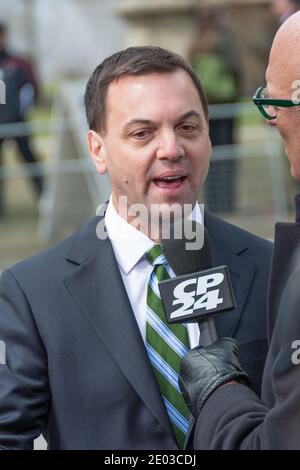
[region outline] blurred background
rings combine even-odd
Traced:
[[[251,97],[258,86],[264,85],[264,75],[271,41],[280,23],[299,6],[296,0],[25,0],[1,0],[0,7],[0,258],[0,271],[20,260],[39,251],[72,233],[84,222],[94,215],[98,205],[106,200],[110,192],[107,178],[96,174],[87,152],[83,97],[86,81],[91,72],[106,56],[130,45],[159,45],[179,52],[192,64],[204,84],[210,103],[210,129],[213,146],[213,156],[209,176],[198,198],[212,211],[227,220],[258,234],[272,239],[274,220],[290,220],[293,216],[293,195],[299,190],[289,175],[289,168],[276,131],[267,126],[251,102]]]

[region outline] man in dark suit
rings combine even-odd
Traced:
[[[198,417],[194,437],[194,448],[202,449],[300,449],[299,425],[300,419],[300,324],[299,320],[300,252],[300,194],[296,198],[296,224],[276,223],[274,251],[270,282],[268,317],[268,333],[270,345],[263,377],[261,401],[249,386],[249,380],[237,358],[237,346],[234,340],[226,337],[202,349],[191,351],[183,358],[181,373],[181,386],[186,399],[194,415]],[[266,76],[267,87],[258,89],[254,101],[264,116],[272,125],[276,125],[282,139],[291,167],[291,175],[300,182],[300,146],[299,79],[300,68],[299,63],[298,45],[300,41],[300,13],[296,13],[283,24],[276,35],[272,46]]]
[[[171,206],[175,208],[175,215],[187,206],[191,207],[189,216],[203,222],[203,216],[196,201],[199,188],[206,177],[211,149],[208,131],[207,103],[199,80],[180,56],[163,49],[150,47],[128,48],[110,57],[95,69],[88,82],[85,96],[86,112],[89,125],[88,140],[90,152],[99,175],[108,172],[113,194],[100,217],[96,217],[73,236],[45,252],[18,264],[2,274],[0,286],[0,338],[2,346],[0,357],[0,448],[5,449],[30,449],[35,438],[42,432],[50,449],[178,449],[178,429],[187,431],[186,422],[176,419],[179,415],[165,398],[157,374],[158,366],[152,359],[147,312],[150,304],[147,291],[148,280],[154,271],[146,256],[160,240],[161,225]],[[266,352],[266,292],[271,250],[270,243],[222,221],[207,212],[204,222],[211,237],[214,263],[229,265],[238,306],[231,315],[215,322],[219,335],[233,335],[243,345],[243,364],[259,389]],[[164,336],[179,344],[173,333],[166,333],[166,325],[158,319],[151,334],[160,345]],[[198,344],[199,331],[196,323],[183,327],[191,348]],[[149,213],[158,205],[159,217],[149,231]],[[172,385],[178,397],[182,399],[177,382],[178,372],[174,365]],[[136,216],[137,203],[141,214]],[[124,197],[128,203],[124,211]]]

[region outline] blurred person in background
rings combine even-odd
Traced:
[[[279,24],[281,24],[289,18],[289,17],[300,9],[300,0],[271,0],[271,8],[272,12],[278,21]]]
[[[226,9],[210,7],[203,10],[198,21],[198,32],[195,37],[190,52],[190,61],[195,71],[201,80],[210,105],[236,102],[240,97],[240,87],[241,81],[239,63],[239,53],[236,44],[226,23],[227,13]],[[231,212],[235,209],[236,177],[236,161],[233,149],[232,148],[230,158],[211,160],[209,173],[204,185],[205,203],[212,212]],[[235,117],[229,114],[225,117],[217,118],[210,117],[209,129],[212,146],[229,145],[235,144]]]
[[[261,399],[254,392],[248,377],[238,360],[238,344],[231,338],[223,338],[203,348],[196,348],[184,357],[181,366],[181,389],[192,412],[197,419],[194,440],[195,449],[300,450],[299,424],[300,420],[300,319],[299,313],[300,259],[300,193],[295,196],[296,210],[295,223],[277,223],[275,229],[275,239],[269,289],[268,316],[268,336],[270,345],[263,377]],[[299,88],[300,66],[299,58],[300,40],[300,11],[291,16],[282,24],[275,37],[271,50],[266,75],[266,86],[258,88],[253,98],[261,113],[270,125],[276,126],[282,140],[290,167],[291,174],[295,180],[300,181],[300,123]]]
[[[38,86],[32,65],[27,59],[13,54],[6,49],[7,33],[7,27],[5,23],[0,22],[0,79],[5,83],[5,103],[0,105],[0,173],[1,171],[3,145],[4,139],[11,139],[15,141],[22,157],[26,163],[32,163],[37,164],[37,159],[33,152],[27,135],[22,135],[22,131],[16,135],[8,135],[7,137],[1,133],[1,125],[12,123],[20,123],[25,126],[26,115],[36,99],[38,91]],[[41,196],[42,188],[42,175],[31,176],[32,183],[37,197]],[[4,203],[5,197],[3,184],[4,180],[0,178],[0,216],[4,209]],[[35,167],[38,173],[39,166]],[[25,133],[28,127],[24,127]]]

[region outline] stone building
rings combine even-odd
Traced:
[[[0,19],[8,22],[11,31],[10,38],[11,46],[16,50],[33,56],[43,81],[54,81],[67,76],[88,75],[93,67],[106,56],[127,45],[148,44],[155,44],[168,47],[186,56],[196,31],[198,16],[206,6],[226,7],[228,22],[239,46],[243,73],[243,90],[246,95],[253,90],[253,84],[262,82],[267,53],[275,27],[269,9],[270,0],[114,0],[104,0],[1,0],[0,9]]]
[[[151,44],[163,46],[174,50],[187,57],[191,43],[197,33],[201,41],[201,34],[197,30],[198,18],[206,7],[222,8],[226,13],[226,20],[239,48],[243,80],[242,91],[246,96],[253,91],[253,86],[263,82],[266,63],[271,42],[276,28],[276,24],[270,13],[270,0],[142,0],[122,0],[117,10],[120,16],[124,19],[127,26],[124,39],[126,45]]]

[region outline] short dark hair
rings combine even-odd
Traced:
[[[110,83],[124,76],[137,75],[144,75],[152,73],[170,73],[180,68],[186,71],[191,78],[198,92],[203,108],[206,119],[208,119],[208,106],[207,99],[200,81],[193,69],[180,55],[165,49],[159,47],[145,46],[139,47],[131,47],[116,53],[107,58],[94,70],[89,79],[86,87],[84,100],[87,120],[89,128],[97,132],[104,132],[106,125],[106,99],[108,87]]]

